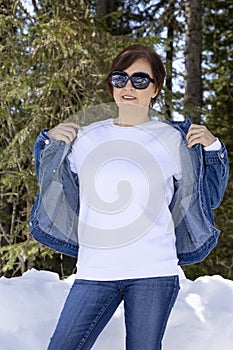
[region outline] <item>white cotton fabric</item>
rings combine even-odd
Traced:
[[[80,130],[68,157],[72,171],[78,174],[80,185],[80,211],[78,232],[80,248],[78,258],[76,279],[103,280],[113,280],[173,275],[178,274],[178,261],[176,252],[174,226],[169,208],[173,193],[173,187],[174,177],[179,179],[181,170],[180,169],[179,148],[181,140],[181,134],[170,125],[159,121],[152,121],[132,127],[123,127],[114,124],[114,120],[112,118],[89,125]]]

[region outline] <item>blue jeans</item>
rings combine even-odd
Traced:
[[[167,277],[143,278],[112,281],[96,281],[76,279],[67,298],[55,331],[49,345],[48,350],[90,350],[97,338],[114,313],[123,299],[124,303],[126,332],[126,350],[157,350],[161,349],[162,340],[170,313],[177,297],[179,289],[179,276],[169,276]]]

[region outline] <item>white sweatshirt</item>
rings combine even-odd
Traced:
[[[179,146],[181,141],[181,134],[170,125],[157,121],[152,121],[132,127],[116,126],[112,118],[85,127],[79,132],[68,157],[72,171],[78,174],[80,185],[80,212],[78,233],[80,247],[77,266],[77,278],[95,280],[113,280],[173,275],[178,274],[174,227],[169,207],[173,194],[173,177],[180,178]]]

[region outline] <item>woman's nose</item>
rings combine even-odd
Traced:
[[[124,88],[127,90],[127,89],[131,90],[134,89],[134,88],[130,79],[129,78]]]

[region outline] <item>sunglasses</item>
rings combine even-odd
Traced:
[[[149,75],[149,74],[142,72],[136,72],[129,76],[126,72],[122,71],[113,71],[110,75],[109,80],[110,84],[114,87],[117,88],[121,88],[125,87],[129,79],[131,81],[132,85],[135,89],[141,89],[139,90],[145,89],[149,86],[150,82],[155,83],[155,82]]]

